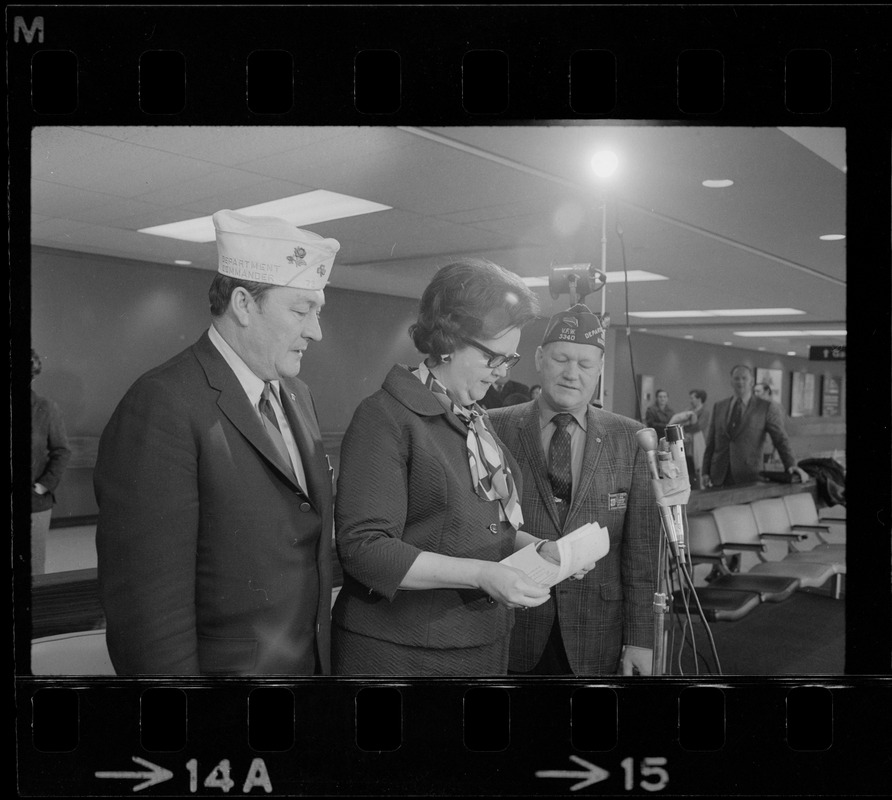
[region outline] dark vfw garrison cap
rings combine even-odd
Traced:
[[[571,308],[555,315],[550,319],[541,345],[553,342],[563,341],[573,343],[592,345],[604,350],[605,346],[606,323],[602,319],[600,315],[593,313],[585,304],[579,303]]]

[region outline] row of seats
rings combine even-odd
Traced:
[[[689,517],[687,546],[693,567],[704,564],[713,568],[711,574],[717,576],[706,585],[696,588],[696,599],[685,589],[673,597],[673,608],[677,613],[697,612],[709,621],[736,620],[742,618],[762,603],[784,602],[799,588],[819,588],[832,581],[831,595],[840,599],[842,577],[846,572],[844,508],[834,507],[832,516],[820,517],[812,495],[804,492],[777,498],[771,498],[714,509],[710,512]],[[735,555],[739,564],[737,571],[731,571],[730,562]]]

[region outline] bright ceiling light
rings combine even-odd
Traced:
[[[619,161],[615,153],[605,150],[596,153],[591,160],[591,166],[597,177],[604,179],[611,177],[618,167]]]
[[[693,340],[694,338],[694,336],[689,334],[688,335],[684,335],[683,339]]]
[[[753,331],[735,331],[733,335],[744,337],[774,338],[779,337],[806,336],[825,336],[829,337],[838,336],[846,336],[848,331],[844,330],[820,329],[822,330],[813,329],[815,330],[793,330]]]
[[[180,260],[178,259],[173,262],[177,265],[187,266],[192,264],[192,261],[188,260]]]
[[[629,312],[630,316],[653,318],[717,317],[754,316],[780,316],[805,314],[804,311],[791,308],[756,308],[754,309],[722,309],[700,310],[654,311]]]
[[[710,179],[702,181],[702,186],[709,188],[725,188],[733,185],[734,181],[729,179]]]
[[[846,236],[842,234],[826,234],[819,237],[822,241],[835,241],[842,240],[846,238]]]
[[[733,343],[729,341],[725,341],[723,344],[726,346],[731,346],[732,344]]]
[[[251,216],[271,216],[281,218],[296,226],[304,226],[316,223],[387,210],[391,207],[363,199],[324,190],[316,190],[305,193],[232,210]],[[138,232],[195,242],[212,242],[216,239],[212,216],[206,216],[142,229]]]
[[[790,356],[794,356],[796,355],[796,351],[787,351],[786,355]]]
[[[642,270],[630,270],[628,273],[628,282],[635,282],[654,281],[669,280],[666,276]],[[549,285],[549,278],[546,276],[539,276],[535,277],[527,277],[522,279],[527,286],[532,288],[539,287],[545,287]],[[625,273],[621,271],[606,272],[606,283],[622,283],[625,279]]]

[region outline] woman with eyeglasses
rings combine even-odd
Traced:
[[[516,462],[499,441],[478,401],[521,357],[516,353],[523,326],[535,318],[538,308],[536,298],[517,276],[488,261],[466,260],[440,268],[422,296],[418,318],[408,331],[424,358],[417,367],[393,366],[379,391],[359,404],[342,444],[336,508],[337,548],[345,579],[333,608],[332,655],[334,675],[445,676],[503,675],[507,672],[508,645],[515,611],[547,603],[549,589],[499,561],[537,539],[521,530],[519,471]],[[550,542],[542,555],[556,562],[556,546]]]

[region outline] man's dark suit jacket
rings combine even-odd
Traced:
[[[551,540],[593,521],[609,530],[610,552],[581,581],[565,580],[554,589],[558,618],[569,663],[575,675],[616,674],[623,644],[652,648],[654,620],[653,611],[660,521],[643,452],[637,446],[636,431],[644,426],[639,422],[589,406],[583,465],[579,485],[573,487],[570,511],[562,528],[549,480],[540,436],[538,401],[493,411],[488,414],[502,442],[519,462],[523,479],[522,509],[525,519],[523,529],[535,536]],[[553,623],[554,607],[550,602],[515,615],[509,669],[525,673],[534,667],[541,656]]]
[[[279,394],[294,431],[307,474],[309,497],[300,489],[272,443],[238,379],[205,333],[196,344],[136,380],[117,408],[101,437],[94,479],[99,511],[97,542],[100,594],[107,620],[107,643],[115,670],[122,675],[151,674],[313,674],[317,657],[320,672],[330,673],[331,546],[333,525],[331,479],[309,390],[301,380],[281,380]]]
[[[796,461],[786,433],[780,408],[776,403],[752,396],[742,416],[740,425],[732,436],[727,425],[732,397],[715,403],[707,436],[702,468],[702,474],[708,475],[715,486],[751,483],[757,481],[762,465],[764,436],[767,432],[778,451],[785,469],[795,465]]]
[[[512,397],[512,404],[520,395],[527,401],[530,396],[530,390],[526,385],[508,379],[499,391],[493,384],[489,389],[479,404],[484,408],[489,409],[499,408],[503,407],[508,399]]]

